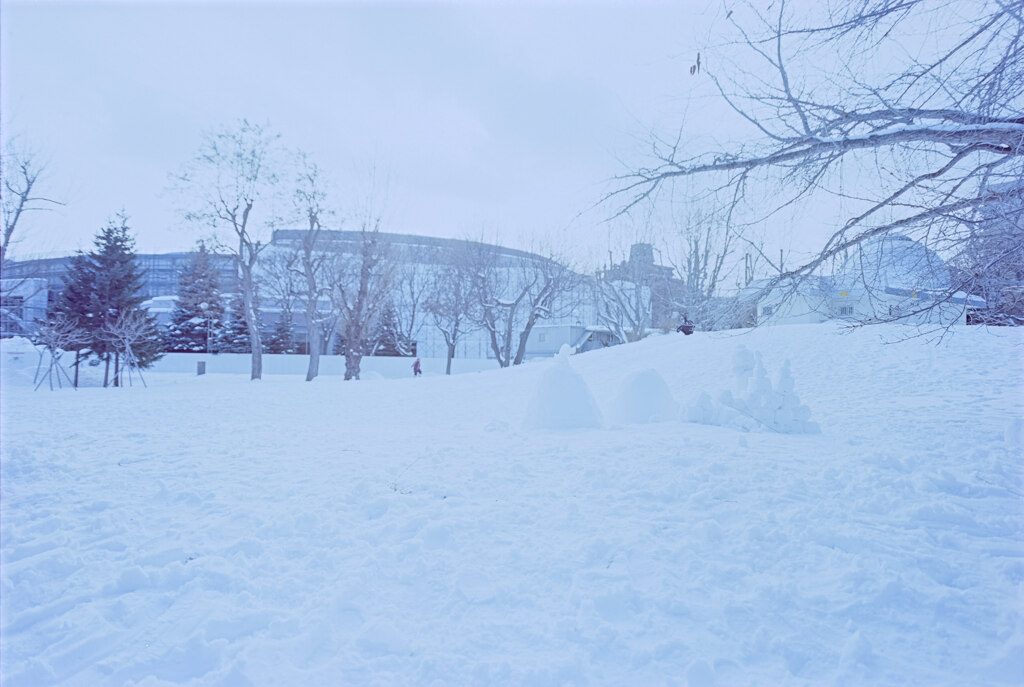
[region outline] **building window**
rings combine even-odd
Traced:
[[[847,305],[838,307],[838,316],[853,316],[854,312],[853,306]]]
[[[768,317],[774,314],[774,305],[763,305],[761,311],[761,315],[764,317]]]
[[[538,342],[543,343],[547,341],[546,333],[540,332],[542,333],[538,333]]]
[[[21,322],[24,318],[24,298],[20,296],[4,296],[0,308],[0,331],[6,334],[17,334],[22,332]]]

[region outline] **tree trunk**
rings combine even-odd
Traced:
[[[80,350],[76,349],[75,354],[75,361],[74,365],[75,369],[74,386],[77,389],[79,385],[79,374],[80,354],[81,356]]]
[[[259,380],[262,376],[262,343],[258,323],[258,318],[255,307],[254,298],[254,288],[252,266],[243,264],[241,286],[245,318],[251,341],[251,380]]]
[[[309,361],[306,379],[307,382],[311,381],[318,376],[319,368],[319,361],[321,353],[322,340],[322,336],[319,325],[315,320],[315,313],[311,314],[307,310],[307,337],[309,349]]]
[[[120,370],[119,351],[116,350],[114,360],[114,372],[113,385],[115,388],[120,386]]]
[[[533,327],[535,321],[532,317],[527,323],[522,332],[520,333],[518,346],[514,360],[512,365],[520,365],[523,361],[528,339]]]
[[[104,376],[104,380],[103,387],[107,388],[109,384],[109,376],[110,358],[110,354],[107,352],[104,356],[105,362]]]
[[[262,343],[260,339],[260,334],[257,328],[250,325],[249,327],[252,344],[251,365],[251,380],[259,380],[262,376]]]
[[[451,367],[452,361],[455,355],[455,346],[454,342],[448,344],[447,349],[446,371],[445,372],[446,376],[451,374]]]
[[[351,345],[346,345],[346,349],[345,356],[346,366],[344,378],[347,381],[353,379],[359,380],[360,376],[361,355],[356,348],[355,351]]]

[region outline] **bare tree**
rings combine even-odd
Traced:
[[[412,354],[410,343],[416,340],[425,322],[425,303],[435,284],[435,265],[439,259],[438,251],[425,249],[420,253],[407,255],[401,264],[395,267],[392,304],[398,329],[393,344],[403,356]]]
[[[3,233],[0,243],[0,266],[6,262],[10,246],[25,213],[49,210],[63,203],[48,197],[41,192],[38,187],[45,174],[46,167],[35,152],[20,148],[13,139],[5,143],[0,151],[0,207],[2,207]]]
[[[676,215],[666,239],[664,254],[667,262],[673,267],[679,281],[665,287],[674,311],[689,318],[698,330],[709,331],[732,326],[736,318],[734,313],[735,299],[724,298],[725,289],[738,290],[749,285],[763,263],[763,240],[751,238],[751,228],[730,223],[727,218],[713,208],[704,205],[690,207],[683,217]]]
[[[705,51],[704,69],[694,69],[694,78],[710,78],[726,103],[753,128],[757,143],[716,150],[692,149],[686,142],[684,130],[674,141],[655,143],[655,163],[626,177],[615,197],[625,198],[625,208],[672,191],[676,181],[699,177],[695,186],[729,192],[725,225],[760,222],[792,210],[796,203],[836,201],[843,216],[814,257],[786,269],[780,264],[770,287],[783,283],[795,284],[872,239],[900,233],[942,255],[955,255],[971,237],[978,215],[993,207],[1019,207],[1024,188],[1024,1],[990,0],[973,3],[969,20],[946,0],[866,0],[837,4],[825,18],[794,23],[790,4],[779,0],[763,12],[750,5],[738,5],[726,15],[740,38],[720,51]],[[947,304],[967,284],[952,282],[918,310]],[[908,310],[885,320],[912,316]]]
[[[266,127],[241,120],[235,127],[220,129],[205,136],[197,155],[177,178],[177,189],[184,195],[188,208],[184,213],[187,220],[223,233],[231,242],[226,245],[233,254],[243,306],[243,311],[250,338],[252,355],[251,379],[260,379],[262,375],[262,345],[256,301],[256,284],[254,270],[260,254],[266,246],[273,223],[270,198],[276,187],[276,147],[279,136],[270,132]],[[254,210],[262,216],[262,222],[255,219]]]
[[[650,286],[644,284],[642,279],[621,279],[609,274],[607,270],[602,270],[591,282],[597,322],[607,327],[620,343],[627,343],[637,341],[644,337],[651,326],[652,304]]]
[[[278,321],[279,329],[282,322],[292,322],[294,306],[301,298],[304,286],[300,279],[301,274],[296,266],[301,257],[295,250],[277,250],[276,246],[264,251],[257,266],[256,275],[259,292],[269,297],[279,310]],[[273,336],[268,344],[272,350]],[[270,350],[279,354],[281,351]]]
[[[305,153],[299,152],[296,186],[292,201],[294,211],[307,227],[291,261],[291,270],[300,280],[300,293],[305,309],[309,358],[306,381],[311,381],[319,375],[319,360],[326,343],[325,332],[328,336],[334,330],[338,317],[337,311],[333,308],[331,296],[333,285],[332,265],[336,258],[337,246],[333,246],[328,234],[324,231],[322,221],[334,214],[326,205],[326,185],[322,169],[308,158]]]
[[[359,379],[361,362],[367,337],[376,323],[389,297],[392,280],[393,266],[379,237],[380,219],[363,220],[359,241],[352,253],[346,252],[338,256],[335,260],[332,296],[340,317],[346,363],[345,380]]]
[[[450,375],[452,362],[456,352],[456,347],[463,335],[473,330],[479,318],[474,316],[477,303],[473,289],[475,271],[472,264],[467,258],[467,252],[460,250],[448,256],[447,260],[433,272],[434,279],[425,299],[424,310],[430,314],[434,325],[443,335],[446,345],[446,375]]]
[[[513,364],[518,365],[523,362],[530,333],[539,320],[566,317],[577,309],[579,297],[578,288],[582,282],[582,278],[562,261],[550,255],[538,261],[526,259],[520,261],[519,265],[523,283],[529,283],[528,301],[524,301],[529,307],[519,332],[518,344]]]
[[[87,332],[79,328],[75,321],[62,314],[59,314],[37,324],[33,338],[33,342],[43,347],[35,375],[36,391],[44,382],[49,381],[49,388],[53,391],[55,378],[58,386],[62,389],[61,374],[73,388],[77,388],[77,369],[76,380],[72,380],[69,374],[59,360],[67,350],[80,348],[91,340]],[[40,375],[45,357],[47,369]]]
[[[970,314],[972,319],[980,323],[1000,325],[1024,325],[1024,243],[1020,238],[1024,231],[1024,214],[1021,207],[1023,200],[1015,206],[991,206],[979,214],[970,239],[953,263],[955,282],[963,285],[964,290],[977,294],[984,299],[985,305]]]
[[[553,258],[538,258],[527,255],[513,257],[502,253],[495,247],[479,243],[467,253],[473,270],[473,289],[475,296],[476,324],[487,332],[492,352],[501,367],[522,364],[528,339],[533,328],[539,320],[564,316],[570,313],[576,305],[572,297],[581,281],[579,276]]]
[[[122,374],[127,367],[128,373],[128,382],[132,382],[133,375],[137,373],[144,386],[147,386],[140,370],[148,363],[143,358],[160,356],[152,353],[139,357],[144,349],[152,348],[152,343],[156,334],[154,321],[145,311],[139,310],[122,311],[115,320],[105,323],[98,334],[111,343],[118,355],[119,364],[116,366],[113,386],[123,386]]]

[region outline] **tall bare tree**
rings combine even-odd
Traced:
[[[621,344],[641,340],[651,326],[652,311],[651,288],[639,280],[620,279],[609,275],[606,271],[601,271],[591,282],[596,317],[598,324],[607,327]]]
[[[402,355],[412,354],[410,343],[416,340],[425,322],[426,311],[425,304],[435,284],[435,266],[440,259],[439,251],[430,249],[422,249],[422,251],[404,256],[402,262],[395,266],[392,302],[397,328],[394,345]]]
[[[299,271],[295,268],[300,256],[293,250],[278,250],[272,246],[263,252],[256,269],[256,277],[260,294],[275,304],[279,310],[277,323],[266,345],[270,353],[287,352],[275,349],[275,345],[280,346],[290,343],[294,308],[301,298],[304,288]]]
[[[793,211],[797,203],[835,202],[842,216],[812,258],[779,270],[772,284],[795,283],[822,270],[854,248],[881,236],[903,234],[944,256],[956,255],[970,239],[979,217],[993,207],[1021,207],[1024,179],[1024,0],[978,0],[967,16],[950,0],[866,0],[822,6],[820,19],[810,15],[820,7],[777,1],[764,9],[738,3],[726,16],[737,38],[720,50],[702,50],[704,67],[691,70],[694,79],[710,78],[723,99],[752,128],[756,141],[713,150],[690,146],[684,128],[677,139],[656,145],[654,163],[626,177],[616,195],[628,208],[648,199],[657,201],[680,180],[698,179],[692,186],[728,191],[727,224],[759,221]],[[922,308],[943,305],[969,284],[952,282]],[[807,16],[795,19],[797,6]]]
[[[344,380],[359,379],[361,362],[367,338],[387,303],[392,283],[393,265],[379,236],[380,219],[367,219],[363,221],[358,242],[351,253],[347,251],[337,257],[334,264],[334,281],[332,293],[340,318],[346,364]]]
[[[38,187],[45,178],[46,165],[41,161],[38,154],[19,146],[16,140],[12,139],[5,142],[0,150],[0,207],[2,207],[3,233],[0,243],[0,266],[6,262],[10,246],[25,213],[49,210],[63,203],[49,197]]]
[[[513,256],[505,254],[496,247],[480,243],[468,250],[467,255],[472,269],[476,324],[487,333],[492,352],[501,367],[521,364],[524,360],[528,338],[533,328],[539,320],[567,316],[577,304],[572,298],[581,282],[579,276],[552,257],[538,258],[528,255]]]
[[[475,312],[477,301],[473,289],[475,271],[471,261],[467,259],[471,253],[464,250],[457,250],[447,256],[433,272],[433,281],[425,299],[424,310],[429,313],[435,327],[441,332],[446,344],[446,376],[451,374],[452,361],[455,356],[457,345],[464,335],[474,329],[474,322],[480,321]]]
[[[294,213],[305,226],[305,230],[291,260],[291,270],[300,280],[301,298],[304,304],[309,354],[306,382],[318,377],[320,357],[326,344],[326,336],[332,332],[338,319],[338,313],[332,306],[333,273],[332,268],[337,258],[338,246],[334,246],[322,223],[333,215],[333,211],[327,206],[327,186],[323,170],[301,151],[298,156],[296,186],[292,200]]]
[[[763,239],[754,235],[752,228],[728,222],[727,213],[717,212],[712,205],[692,206],[684,213],[675,215],[665,238],[664,255],[666,260],[674,269],[679,281],[668,286],[667,290],[674,311],[689,318],[698,330],[708,331],[731,327],[736,322],[735,301],[724,297],[726,292],[740,289],[748,285],[764,264]]]
[[[178,176],[176,185],[186,204],[185,219],[216,231],[233,254],[245,318],[251,344],[251,379],[260,379],[262,375],[262,343],[256,301],[256,281],[254,271],[260,254],[268,244],[274,221],[271,198],[277,187],[277,142],[280,137],[264,126],[243,120],[232,127],[224,127],[205,135],[198,153]]]

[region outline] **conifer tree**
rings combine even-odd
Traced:
[[[94,302],[96,276],[93,264],[84,253],[80,252],[71,258],[68,271],[62,276],[63,287],[53,308],[52,314],[62,318],[84,333],[80,340],[75,344],[74,387],[78,386],[80,365],[84,357],[88,357],[91,352],[89,347],[98,327],[93,321],[95,316],[95,307]]]
[[[399,322],[397,312],[393,304],[388,303],[382,311],[379,321],[370,336],[365,348],[370,355],[385,356],[409,356],[412,351],[413,341],[405,335]]]
[[[287,310],[282,310],[267,341],[267,350],[269,353],[288,354],[293,354],[297,352],[294,334],[294,327],[292,313]]]
[[[218,273],[206,245],[200,240],[195,251],[190,257],[189,262],[179,277],[178,299],[172,312],[166,338],[168,350],[179,352],[217,352],[217,339],[221,322],[224,317],[224,309],[219,290]]]
[[[134,363],[141,367],[147,367],[161,356],[161,342],[154,318],[146,315],[141,307],[144,298],[141,294],[143,283],[143,273],[136,263],[134,241],[130,234],[126,216],[122,211],[98,232],[94,240],[94,250],[87,254],[80,253],[72,261],[71,267],[64,279],[65,287],[56,309],[69,318],[86,333],[88,354],[97,356],[105,365],[104,386],[109,386],[111,361],[118,368],[121,350],[109,333],[123,315],[141,311],[145,316],[150,334],[133,349]]]
[[[248,326],[245,320],[244,311],[244,303],[240,296],[235,295],[232,300],[221,325],[217,339],[218,351],[225,353],[243,353],[251,350],[251,343]]]

